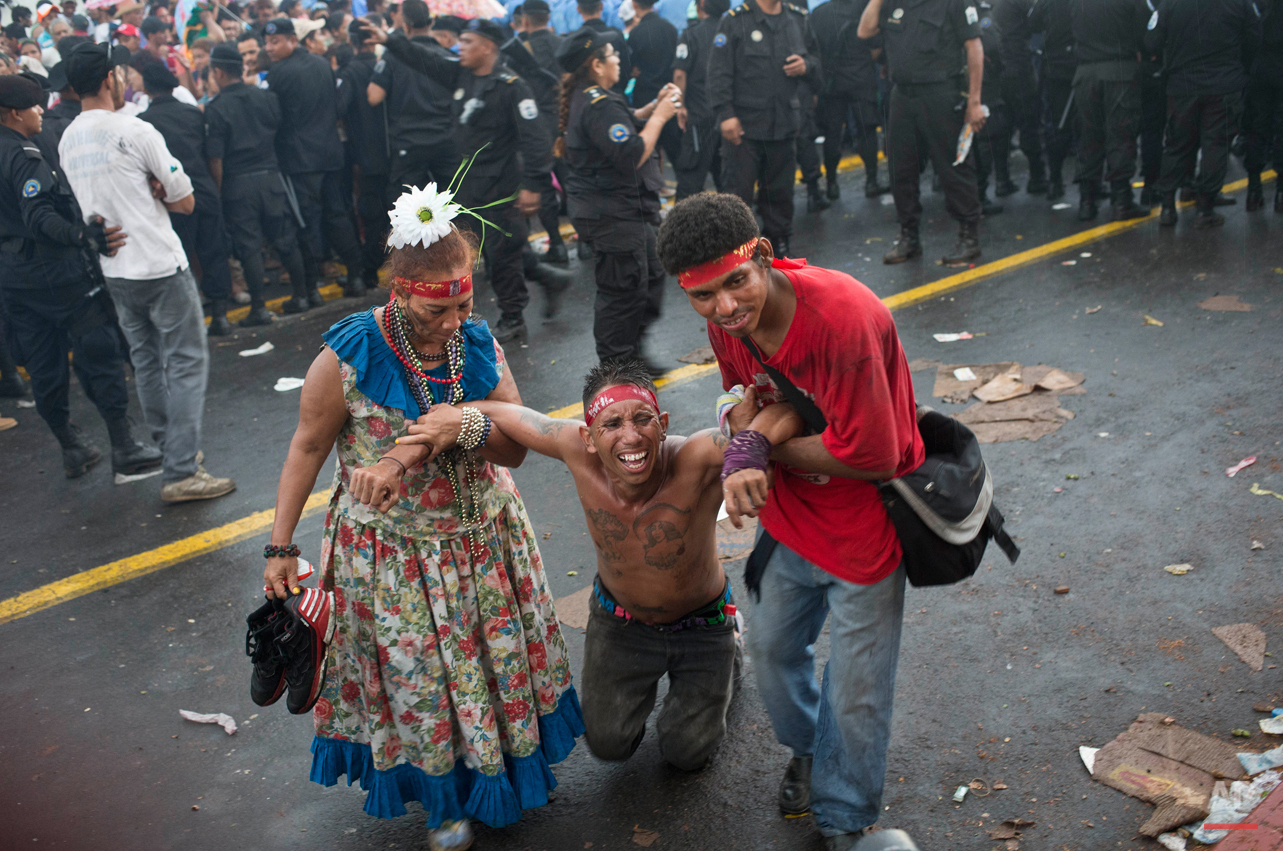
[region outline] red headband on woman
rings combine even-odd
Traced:
[[[679,273],[678,278],[679,283],[684,289],[700,285],[727,273],[752,258],[760,240],[755,238],[718,258],[698,265]]]
[[[654,408],[655,412],[659,413],[659,406],[655,394],[645,388],[630,384],[623,384],[606,388],[600,391],[585,410],[585,423],[590,427],[597,416],[607,407],[617,402],[627,399],[634,399],[642,402]]]
[[[411,294],[432,299],[446,298],[461,295],[472,291],[472,274],[468,273],[465,277],[449,281],[425,281],[397,276],[393,279],[395,284]]]

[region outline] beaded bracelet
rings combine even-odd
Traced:
[[[263,554],[265,558],[282,557],[288,556],[293,557],[298,557],[302,554],[300,549],[296,544],[292,543],[287,545],[275,545],[269,544],[264,547]]]
[[[487,416],[484,415],[484,431],[478,444],[478,448],[485,445],[491,432],[492,424],[492,420]]]
[[[487,436],[486,425],[489,419],[477,409],[472,407],[466,407],[462,409],[462,424],[458,441],[459,445],[466,449],[471,450],[478,448],[484,441]]]

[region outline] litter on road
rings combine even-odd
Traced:
[[[1163,327],[1165,323],[1147,314],[1144,317],[1144,325],[1162,327]]]
[[[954,795],[952,796],[952,800],[957,803],[962,803],[964,800],[969,790],[969,787],[965,785],[959,785],[955,791]]]
[[[304,384],[304,379],[291,377],[280,377],[277,381],[273,389],[279,392],[289,391],[301,388]]]
[[[1239,753],[1238,758],[1244,769],[1250,775],[1254,775],[1283,766],[1283,744],[1273,749],[1262,753]]]
[[[229,736],[237,732],[237,725],[233,718],[225,713],[204,714],[186,710],[180,710],[179,713],[184,719],[203,724],[219,724]]]
[[[1230,467],[1226,468],[1225,472],[1226,476],[1232,478],[1243,469],[1256,463],[1257,459],[1256,456],[1250,456]]]
[[[1257,722],[1262,732],[1273,735],[1283,735],[1283,716],[1277,716],[1273,715],[1269,718],[1261,719]]]
[[[1259,672],[1263,669],[1265,651],[1267,642],[1264,632],[1253,623],[1240,623],[1211,628],[1213,633],[1219,638],[1245,663],[1254,671]]]
[[[975,381],[977,377],[970,367],[960,367],[960,368],[953,370],[954,377],[959,381],[964,382]]]
[[[1250,488],[1250,492],[1255,495],[1268,495],[1273,496],[1283,501],[1283,495],[1271,490],[1265,489],[1260,487],[1259,483],[1253,483]]]
[[[1203,822],[1192,833],[1194,839],[1204,844],[1211,844],[1219,841],[1230,835],[1230,829],[1208,829],[1207,825],[1230,825],[1242,823],[1261,802],[1283,781],[1283,777],[1276,771],[1268,771],[1250,780],[1240,780],[1227,784],[1223,782],[1217,783],[1214,793],[1209,803],[1210,812]]]
[[[270,340],[255,348],[241,351],[237,354],[241,357],[250,357],[264,354],[272,351],[275,347]]]
[[[959,341],[972,339],[974,335],[968,332],[961,332],[959,333],[939,333],[933,334],[934,339],[942,343]]]
[[[1186,574],[1192,570],[1192,565],[1187,563],[1182,564],[1174,564],[1163,567],[1165,571],[1173,575],[1181,576]]]
[[[995,828],[988,831],[990,838],[994,840],[1005,840],[1017,838],[1022,830],[1026,830],[1035,826],[1035,822],[1018,818],[1004,820]]]
[[[1086,308],[1085,311],[1086,314],[1093,314],[1098,312],[1102,309],[1103,305],[1099,305],[1093,308]]]
[[[1198,303],[1198,307],[1208,311],[1220,311],[1245,312],[1253,310],[1253,305],[1241,301],[1237,295],[1224,295],[1212,297]]]
[[[1251,539],[1250,550],[1263,550],[1266,548],[1263,542],[1255,539]]]

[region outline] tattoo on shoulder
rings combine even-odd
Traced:
[[[711,438],[715,446],[720,450],[725,450],[729,443],[729,439],[719,430],[711,435]]]
[[[533,428],[541,434],[546,435],[558,436],[567,427],[565,423],[534,411],[529,410],[521,415],[521,422]]]

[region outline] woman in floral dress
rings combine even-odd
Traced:
[[[556,782],[548,766],[565,758],[584,729],[564,645],[530,521],[507,469],[520,464],[526,452],[494,429],[473,452],[455,450],[405,470],[417,447],[397,448],[395,442],[428,405],[458,398],[520,401],[517,387],[485,322],[470,319],[476,243],[451,225],[441,195],[407,201],[447,228],[433,239],[393,221],[392,298],[386,306],[350,316],[331,327],[302,389],[299,423],[280,479],[272,544],[286,547],[330,449],[337,447],[338,458],[321,547],[319,588],[332,591],[336,630],[328,652],[329,671],[314,713],[312,780],[331,787],[344,774],[368,792],[365,812],[387,818],[405,814],[405,802],[419,801],[427,813],[433,848],[462,848],[470,844],[469,818],[497,828],[517,821],[523,809],[543,805]],[[296,559],[270,557],[264,576],[281,599],[298,584]]]

